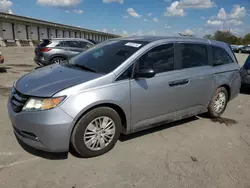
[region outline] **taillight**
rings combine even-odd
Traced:
[[[39,51],[42,52],[47,52],[51,51],[51,48],[40,48]]]

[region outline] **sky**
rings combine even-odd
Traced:
[[[250,0],[164,0],[0,0],[0,12],[6,12],[18,15],[26,16],[49,21],[96,30],[106,32],[112,33],[124,36],[133,35],[150,35],[175,36],[179,33],[190,34],[201,37],[207,34],[212,34],[217,30],[229,30],[237,36],[243,36],[247,33],[250,33]]]

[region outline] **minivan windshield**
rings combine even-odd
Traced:
[[[102,43],[94,47],[89,49],[70,59],[68,63],[72,66],[81,67],[86,70],[92,70],[93,72],[106,74],[112,71],[120,65],[127,59],[137,51],[148,43],[148,42],[143,41],[121,40],[111,40]]]

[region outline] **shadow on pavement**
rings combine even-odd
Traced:
[[[17,137],[16,138],[21,147],[27,152],[35,156],[40,157],[45,159],[54,160],[64,160],[68,158],[68,152],[55,153],[47,152],[39,150],[36,149],[29,146],[23,142]]]
[[[250,86],[242,86],[240,92],[241,94],[250,95]]]
[[[139,132],[128,135],[121,135],[119,140],[122,142],[126,141],[139,137],[143,136],[156,132],[173,127],[177,126],[194,121],[199,119],[198,117],[194,116],[186,119],[181,120],[171,123],[169,123],[161,125],[144,130]]]
[[[7,71],[7,69],[12,69],[8,67],[0,67],[0,73],[6,73]]]

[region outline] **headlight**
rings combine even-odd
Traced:
[[[55,107],[61,103],[65,98],[66,97],[57,97],[53,98],[44,99],[36,98],[30,98],[27,102],[23,108],[24,111],[32,111],[47,110],[51,109]]]

